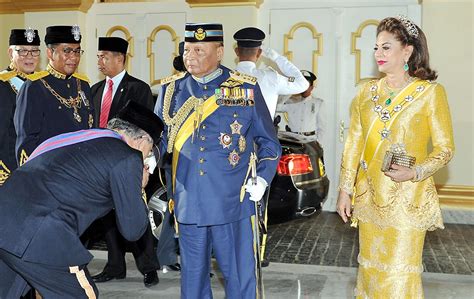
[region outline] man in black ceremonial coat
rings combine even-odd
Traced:
[[[18,163],[22,165],[39,144],[51,137],[63,133],[92,128],[94,124],[94,112],[87,76],[76,73],[83,51],[81,47],[81,35],[79,25],[71,26],[50,26],[46,28],[45,42],[47,47],[48,64],[45,70],[29,76],[28,80],[21,88],[17,97],[17,106],[14,117],[14,124],[17,135],[16,146],[16,155]]]
[[[147,184],[149,168],[143,161],[152,154],[153,144],[159,142],[163,124],[152,112],[136,103],[131,102],[117,115],[118,119],[111,121],[107,129],[96,129],[77,131],[56,136],[42,143],[30,156],[27,162],[16,170],[0,190],[0,200],[2,207],[0,211],[0,299],[17,298],[28,290],[27,284],[35,288],[44,299],[53,298],[96,298],[97,290],[87,270],[87,265],[93,257],[83,246],[79,237],[94,220],[105,215],[114,208],[119,229],[122,235],[129,240],[138,240],[149,226],[146,206],[142,198],[142,188]]]
[[[16,106],[16,97],[21,87],[27,79],[35,70],[39,61],[41,52],[39,48],[40,42],[38,31],[30,28],[26,29],[12,29],[10,35],[8,52],[11,62],[9,66],[4,70],[0,72],[0,168],[0,187],[5,181],[17,166],[15,150],[16,136],[13,120],[14,113]]]

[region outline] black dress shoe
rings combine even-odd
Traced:
[[[270,263],[270,262],[269,260],[265,258],[265,260],[264,258],[261,262],[261,267],[268,267]]]
[[[173,271],[178,271],[178,273],[181,269],[180,265],[179,263],[175,263],[175,264],[165,266],[170,270]]]
[[[123,279],[126,277],[126,273],[122,273],[118,275],[111,275],[104,271],[96,275],[92,276],[93,281],[97,283],[100,283],[109,281],[115,279]]]
[[[144,283],[145,287],[150,287],[159,283],[159,279],[157,273],[157,271],[152,271],[144,274]]]

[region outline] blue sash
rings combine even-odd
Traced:
[[[39,145],[28,158],[27,162],[42,154],[55,149],[74,144],[98,138],[109,137],[118,139],[122,139],[121,135],[114,131],[105,129],[90,129],[88,130],[81,130],[73,132],[58,135],[54,137],[48,139]]]

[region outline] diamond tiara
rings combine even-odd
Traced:
[[[409,35],[415,38],[418,38],[419,34],[418,30],[415,24],[405,16],[403,15],[399,15],[397,18],[398,20],[402,22],[407,31]]]

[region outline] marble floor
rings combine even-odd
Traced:
[[[275,263],[271,263],[269,267],[263,269],[263,273],[265,288],[265,295],[266,299],[313,298],[351,298],[356,276],[356,268],[310,265]],[[100,298],[130,299],[135,298],[145,299],[158,298],[179,298],[179,272],[159,273],[160,283],[152,288],[145,288],[142,282],[143,277],[136,269],[131,254],[127,253],[127,277],[123,280],[117,280],[98,284]],[[459,275],[436,273],[422,273],[426,299],[464,299],[473,298],[474,288],[474,275]],[[93,250],[94,259],[89,266],[91,274],[100,272],[106,261],[106,252]],[[217,270],[214,271],[217,275],[212,278],[214,298],[224,298],[222,278]]]
[[[282,223],[277,223],[269,226],[269,236],[267,248],[270,265],[263,269],[266,299],[312,298],[352,298],[356,278],[358,243],[357,231],[343,224],[335,213],[324,212],[306,219],[298,219]],[[474,299],[474,210],[443,210],[446,229],[428,233],[423,254],[423,263],[425,270],[422,276],[426,299]],[[137,270],[131,254],[127,252],[127,279],[98,284],[101,298],[151,298],[179,298],[180,272],[159,273],[160,283],[152,288],[144,288],[143,277]],[[88,267],[92,275],[101,271],[106,262],[105,244],[98,244],[92,252],[95,257]],[[213,264],[215,275],[212,279],[214,298],[224,298],[223,280],[215,264]]]

